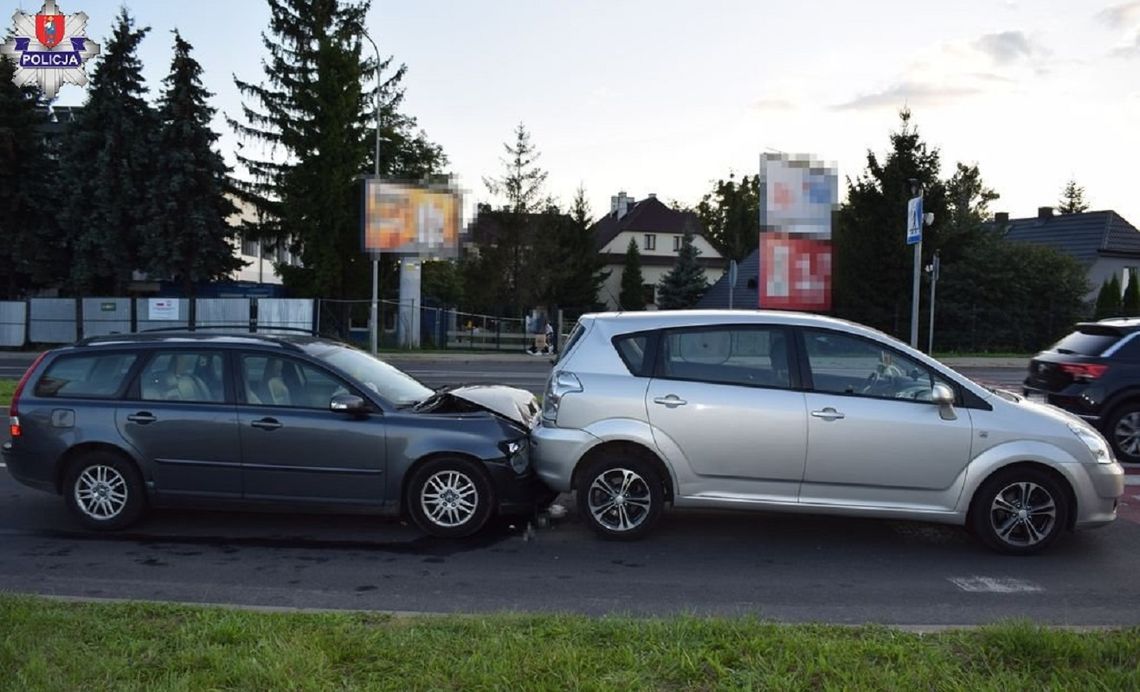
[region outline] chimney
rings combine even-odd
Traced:
[[[656,193],[650,192],[652,193],[648,193],[648,198],[652,199],[656,199]]]
[[[634,198],[628,197],[625,191],[620,191],[617,196],[611,196],[611,212],[616,212],[616,218],[620,219],[625,215],[634,204]]]
[[[1049,206],[1042,206],[1038,208],[1038,219],[1041,220],[1047,219],[1053,216],[1053,207]]]
[[[994,222],[1000,224],[1004,224],[1009,222],[1009,212],[996,212],[994,216]]]

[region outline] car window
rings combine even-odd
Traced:
[[[184,351],[156,352],[139,375],[139,398],[149,401],[225,402],[224,358],[220,352]]]
[[[661,378],[701,381],[710,383],[789,388],[791,384],[787,333],[780,328],[733,327],[729,326],[667,332],[662,341],[661,364],[658,371]]]
[[[1075,354],[1091,356],[1096,356],[1101,354],[1120,339],[1120,334],[1114,330],[1110,331],[1101,331],[1093,327],[1086,330],[1080,330],[1072,332],[1053,345],[1049,350],[1063,354]]]
[[[806,330],[805,343],[814,391],[842,394],[852,394],[878,398],[904,399],[929,401],[934,383],[950,385],[922,364],[882,344],[857,336],[835,332]]]
[[[636,376],[643,377],[650,375],[649,370],[652,366],[651,359],[647,357],[650,352],[650,334],[642,333],[619,336],[614,339],[614,345],[623,361],[631,373]]]
[[[395,367],[355,348],[339,345],[331,345],[322,343],[306,349],[309,354],[347,374],[356,382],[397,406],[410,406],[425,400],[433,394],[433,390],[427,387],[411,376]]]
[[[129,353],[64,356],[53,361],[36,385],[34,393],[38,397],[65,397],[92,398],[109,397],[115,395],[120,389],[137,356]]]
[[[350,393],[348,387],[337,378],[317,367],[287,358],[272,356],[246,354],[242,356],[242,381],[246,402],[257,405],[308,408],[328,410],[330,401],[336,395]]]

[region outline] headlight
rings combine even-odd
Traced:
[[[1069,423],[1068,427],[1086,446],[1090,451],[1098,464],[1109,464],[1113,462],[1113,457],[1106,441],[1101,435],[1090,427],[1074,423]]]
[[[544,393],[542,418],[547,422],[556,423],[562,397],[570,393],[582,392],[583,390],[580,380],[571,372],[559,371],[551,376]]]
[[[530,446],[527,439],[523,438],[505,444],[505,448],[507,453],[508,462],[513,470],[518,474],[522,474],[529,468],[530,462]]]

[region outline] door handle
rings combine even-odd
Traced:
[[[845,418],[845,414],[839,412],[835,409],[831,407],[827,407],[821,410],[811,411],[810,415],[828,421],[836,420]]]
[[[654,403],[665,406],[669,408],[674,408],[678,406],[682,406],[688,403],[674,394],[671,394],[664,397],[658,397],[653,399]]]
[[[143,411],[134,414],[128,415],[127,420],[141,425],[145,425],[156,421],[157,419],[154,415],[148,412]]]
[[[273,418],[264,418],[262,419],[251,421],[251,426],[257,428],[265,430],[274,430],[282,427],[282,424]]]

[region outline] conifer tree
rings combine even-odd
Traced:
[[[1061,198],[1058,203],[1058,211],[1062,214],[1066,214],[1081,213],[1088,210],[1089,206],[1085,199],[1085,188],[1078,185],[1075,179],[1070,179],[1063,188]]]
[[[644,281],[641,269],[640,253],[635,240],[631,238],[626,254],[623,269],[619,299],[619,306],[621,310],[644,310],[646,304],[643,287]]]
[[[686,228],[677,261],[672,268],[660,281],[658,291],[658,304],[663,309],[686,309],[694,307],[708,288],[708,282],[703,268],[698,261],[700,250],[693,245],[694,235],[691,228]]]
[[[1128,284],[1124,291],[1122,302],[1122,315],[1126,317],[1136,317],[1140,316],[1140,278],[1136,270],[1128,270]]]
[[[191,55],[192,46],[174,31],[174,55],[158,108],[160,127],[156,148],[157,170],[151,192],[152,214],[140,251],[143,266],[150,275],[177,278],[186,296],[193,298],[197,281],[222,279],[243,264],[235,255],[233,241],[236,230],[227,220],[238,211],[226,195],[228,169],[222,157],[214,148],[218,135],[209,128],[215,110],[207,103],[212,94],[202,86],[200,65]]]

